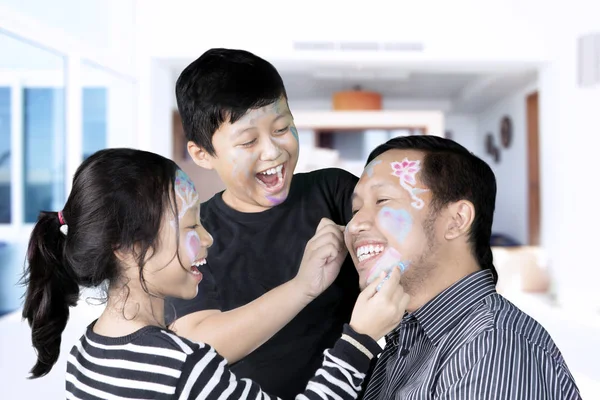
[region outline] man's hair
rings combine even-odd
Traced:
[[[282,97],[287,98],[282,78],[274,66],[265,60],[247,51],[230,49],[215,48],[207,51],[183,70],[176,83],[176,99],[184,131],[187,139],[195,143],[214,157],[215,151],[212,142],[213,135],[224,122],[235,123],[250,110],[266,106],[273,103]]]
[[[491,270],[496,282],[498,278],[497,272],[493,264],[493,257],[490,244],[496,193],[496,181],[495,176],[489,165],[459,144],[451,140],[431,135],[419,135],[394,138],[374,149],[368,157],[367,164],[380,155],[390,150],[415,150],[424,153],[424,159],[421,172],[421,180],[432,193],[431,211],[436,213],[449,204],[462,200],[468,200],[475,206],[475,216],[469,232],[469,240],[472,252],[481,268]]]

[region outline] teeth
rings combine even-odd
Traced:
[[[192,265],[192,266],[197,267],[202,266],[200,265],[205,265],[206,263],[206,259],[202,259],[202,260],[195,261]]]
[[[384,246],[380,245],[367,245],[359,247],[356,251],[356,254],[359,261],[360,262],[375,256],[379,254],[384,250]]]
[[[283,164],[282,164],[278,166],[267,170],[260,173],[266,175],[271,175],[278,174],[278,178],[282,176],[281,172],[283,167]]]

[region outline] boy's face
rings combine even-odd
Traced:
[[[292,177],[298,158],[298,134],[293,122],[292,116],[285,98],[281,98],[271,105],[248,111],[244,117],[232,124],[228,122],[224,123],[215,133],[212,140],[216,155],[212,156],[190,142],[188,146],[190,153],[197,164],[208,169],[215,169],[226,186],[223,198],[230,207],[243,212],[259,212],[284,202],[288,195]]]

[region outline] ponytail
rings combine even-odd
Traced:
[[[32,343],[37,352],[37,361],[31,371],[31,378],[37,378],[46,375],[57,361],[60,353],[61,336],[66,326],[69,316],[69,307],[76,305],[79,297],[79,287],[77,277],[71,267],[65,261],[64,252],[67,236],[61,232],[66,230],[61,228],[65,221],[59,221],[59,215],[55,212],[41,212],[31,235],[27,252],[27,268],[23,278],[27,288],[22,317],[27,319],[32,331]]]

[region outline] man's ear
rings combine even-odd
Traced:
[[[198,145],[192,141],[188,141],[187,145],[187,149],[189,154],[194,162],[194,163],[203,168],[211,170],[214,168],[212,163],[213,157],[203,148]]]
[[[452,240],[468,234],[471,228],[475,215],[474,205],[470,202],[465,200],[461,200],[448,206],[448,215],[449,217],[444,236],[446,240]]]

